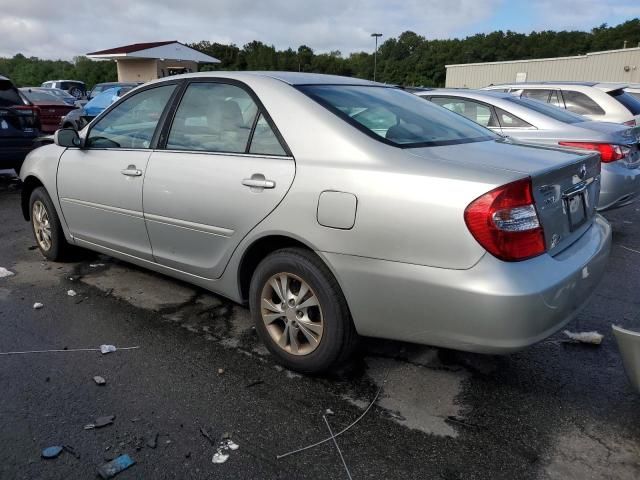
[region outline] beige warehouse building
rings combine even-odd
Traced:
[[[446,65],[446,88],[479,88],[494,84],[533,81],[593,81],[627,83],[640,83],[640,47],[589,53],[585,55],[577,56],[540,59],[482,63]]]
[[[204,54],[177,41],[166,41],[162,42],[139,43],[88,53],[87,57],[96,59],[109,60],[114,60],[117,64],[118,82],[145,82],[177,74],[194,72],[198,72],[198,64],[210,64],[221,63],[218,59]]]

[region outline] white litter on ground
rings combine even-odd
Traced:
[[[67,295],[71,297],[75,297],[77,294],[77,292],[73,290],[68,290],[67,293]]]
[[[570,339],[577,342],[597,345],[601,344],[604,337],[603,335],[595,331],[585,332],[571,332],[567,330],[564,330],[564,334]]]
[[[623,245],[621,245],[621,249],[622,248],[629,251],[640,254],[640,251],[635,249],[630,248]]]
[[[90,268],[96,268],[105,266],[105,264],[101,263],[97,263],[95,264],[89,264]]]
[[[101,345],[100,348],[100,350],[102,354],[106,354],[114,352],[117,350],[115,346],[113,345]]]
[[[212,463],[218,464],[223,463],[227,461],[230,455],[227,451],[234,451],[238,449],[239,445],[229,439],[223,439],[219,444],[217,450],[214,454],[212,458]]]
[[[0,278],[2,278],[9,277],[14,275],[14,273],[7,269],[3,267],[0,267]]]
[[[40,309],[44,307],[43,303],[37,302],[35,304],[34,302],[33,309]]]

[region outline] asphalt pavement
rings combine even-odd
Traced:
[[[36,248],[30,227],[20,215],[20,182],[8,172],[0,172],[0,265],[15,274],[0,280],[0,479],[95,479],[98,467],[125,453],[137,463],[117,476],[118,480],[139,478],[304,479],[349,478],[333,442],[280,459],[276,456],[317,442],[329,436],[324,414],[335,433],[366,413],[361,420],[336,439],[352,479],[640,479],[640,397],[627,382],[610,324],[640,327],[640,204],[605,214],[614,228],[614,245],[606,277],[583,312],[567,327],[573,331],[597,330],[605,336],[600,347],[566,343],[562,333],[520,353],[507,356],[484,356],[381,340],[365,340],[354,361],[327,376],[305,377],[279,367],[258,340],[246,309],[206,291],[102,255],[82,251],[69,263],[47,262]],[[228,438],[240,447],[220,451],[230,457],[223,463],[211,463],[215,452]],[[40,458],[43,448],[56,445],[72,447],[54,459]],[[113,423],[100,428],[84,429],[98,417],[114,415]],[[103,344],[115,345],[118,350],[104,355],[94,350]],[[11,354],[5,353],[61,349],[57,352]],[[107,384],[96,385],[93,376],[103,376]]]

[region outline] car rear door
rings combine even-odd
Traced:
[[[243,84],[228,81],[208,79],[189,83],[170,123],[162,134],[166,137],[165,148],[153,152],[146,173],[144,192],[144,213],[154,257],[158,263],[205,278],[216,278],[220,277],[233,251],[243,237],[274,209],[286,194],[295,176],[295,162],[271,119],[255,95]]]
[[[58,193],[64,216],[71,232],[77,240],[152,261],[151,248],[143,217],[142,194],[144,177],[153,144],[156,140],[156,131],[177,87],[177,82],[145,89],[117,104],[91,126],[86,136],[83,148],[69,148],[62,154],[58,170]]]

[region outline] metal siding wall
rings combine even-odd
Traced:
[[[591,54],[581,57],[552,59],[544,61],[512,62],[501,62],[486,64],[480,64],[458,65],[447,67],[446,78],[446,87],[457,88],[480,88],[491,84],[508,83],[515,82],[517,72],[527,72],[527,81],[562,80],[573,81],[604,81],[628,83],[640,83],[640,48],[631,48],[626,50],[595,54]],[[630,72],[624,72],[624,66],[629,66]]]

